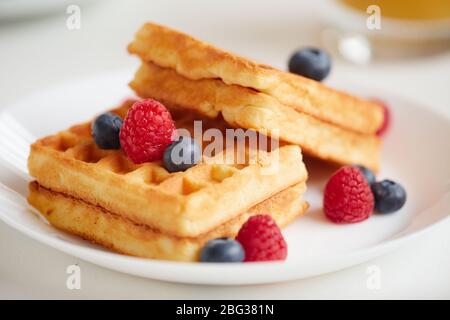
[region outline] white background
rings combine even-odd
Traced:
[[[286,0],[258,1],[157,1],[101,1],[88,5],[81,3],[81,30],[67,30],[65,7],[49,17],[18,22],[0,22],[0,109],[30,93],[61,82],[137,65],[136,58],[129,56],[125,49],[133,34],[144,21],[151,20],[175,27],[238,53],[284,69],[288,55],[298,46],[318,44],[318,34],[323,17],[332,13],[327,6],[320,2]],[[338,298],[450,298],[450,223],[442,224],[430,233],[398,251],[364,264],[342,271],[309,279],[271,285],[232,287],[196,286],[167,283],[124,275],[95,266],[41,245],[0,223],[0,298],[151,298],[174,299],[241,298],[245,299]],[[450,56],[449,52],[427,58],[389,61],[361,68],[335,59],[330,81],[338,82],[340,73],[374,88],[385,89],[429,105],[446,117],[450,117]],[[82,289],[70,291],[66,287],[66,267],[72,264],[80,264],[82,276]],[[381,271],[381,288],[373,291],[367,288],[367,267],[377,265]],[[419,145],[416,152],[423,152]]]

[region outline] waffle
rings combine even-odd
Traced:
[[[41,186],[36,182],[32,182],[29,187],[30,189],[29,202],[42,213],[47,220],[58,229],[77,235],[120,253],[148,258],[183,261],[198,261],[200,250],[208,240],[220,237],[234,237],[243,223],[252,215],[262,213],[271,215],[281,228],[305,212],[308,206],[302,199],[302,195],[305,190],[305,184],[302,183],[289,188],[254,206],[244,213],[223,224],[215,229],[197,237],[178,237],[165,234],[141,224],[137,224],[130,220],[99,207],[69,196],[49,190]]]
[[[40,139],[32,144],[28,164],[30,174],[45,188],[74,197],[139,224],[145,225],[164,234],[180,237],[195,237],[213,230],[219,226],[245,212],[250,208],[293,185],[306,181],[307,173],[303,163],[300,148],[296,146],[285,146],[266,152],[258,152],[256,159],[247,158],[244,164],[227,163],[220,162],[224,153],[219,153],[212,158],[203,157],[203,161],[184,172],[168,173],[159,162],[146,163],[138,165],[134,164],[119,150],[102,150],[97,147],[90,134],[91,123],[85,123],[68,129],[57,134]],[[187,128],[192,130],[192,120],[197,117],[191,112],[173,114],[178,128]],[[219,119],[209,120],[205,119],[204,123],[208,127],[220,128],[223,124]],[[123,117],[131,103],[126,103],[122,107],[113,111]],[[274,164],[278,169],[271,174],[266,173]]]
[[[139,96],[155,98],[169,105],[174,105],[179,108],[193,110],[212,118],[223,116],[226,122],[233,126],[269,132],[274,136],[286,142],[300,145],[304,152],[319,158],[341,164],[351,164],[358,163],[378,171],[380,142],[377,136],[357,133],[320,120],[306,113],[297,111],[282,104],[276,99],[266,94],[244,87],[233,85],[227,85],[223,81],[216,79],[191,80],[180,75],[174,70],[160,67],[152,63],[143,63],[139,69],[130,85]]]
[[[143,61],[152,62],[162,67],[174,69],[181,75],[192,80],[209,79],[219,79],[229,85],[237,85],[253,89],[271,96],[287,106],[343,128],[365,134],[374,134],[381,125],[383,120],[383,112],[381,107],[376,103],[349,95],[329,88],[318,82],[296,75],[278,70],[271,67],[255,63],[249,60],[217,48],[211,45],[171,29],[151,23],[146,23],[136,34],[134,40],[128,47],[130,53],[138,55]]]

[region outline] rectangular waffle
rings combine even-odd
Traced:
[[[144,62],[136,73],[130,85],[138,95],[145,98],[151,97],[170,105],[174,105],[181,109],[197,111],[211,118],[222,116],[226,122],[233,126],[269,132],[276,137],[287,142],[300,145],[305,153],[325,160],[343,164],[361,164],[374,170],[378,170],[380,142],[375,135],[357,133],[318,119],[306,113],[295,110],[282,104],[276,99],[267,94],[239,86],[226,84],[222,81],[217,79],[211,79],[191,80],[182,76],[172,69],[162,68],[152,63]]]
[[[97,147],[90,134],[90,123],[85,123],[68,129],[57,134],[40,139],[32,144],[28,164],[30,173],[38,182],[44,188],[76,198],[132,221],[137,224],[141,224],[165,234],[180,237],[196,237],[212,230],[245,212],[250,208],[289,187],[306,181],[307,175],[299,146],[282,146],[266,153],[260,153],[255,161],[249,161],[243,164],[217,162],[221,154],[211,158],[203,158],[202,162],[184,172],[168,173],[159,162],[147,163],[135,165],[119,150],[102,150]],[[195,116],[191,113],[184,112],[173,116],[178,128],[189,128]],[[204,120],[204,126],[218,128],[224,125],[218,120]],[[124,117],[131,103],[126,103],[120,108],[113,111]],[[276,172],[269,174],[264,170],[274,164],[278,166]]]
[[[238,216],[210,231],[196,237],[178,237],[162,233],[145,225],[136,223],[124,217],[70,196],[52,191],[41,186],[36,182],[31,182],[30,187],[30,194],[28,199],[31,205],[38,209],[51,224],[57,228],[102,245],[117,252],[130,255],[148,258],[184,261],[198,261],[201,248],[209,240],[221,237],[235,237],[242,224],[252,215],[262,213],[271,215],[280,227],[285,226],[299,216],[304,213],[308,206],[301,198],[305,190],[305,184],[301,183],[285,190],[260,203]]]
[[[316,81],[275,69],[269,66],[258,64],[247,59],[225,51],[183,33],[152,23],[146,23],[136,34],[134,40],[128,46],[129,53],[138,55],[144,62],[151,62],[163,67],[172,69],[181,75],[191,80],[210,79],[219,79],[228,85],[237,85],[253,89],[266,94],[276,99],[284,105],[345,129],[365,134],[374,134],[381,125],[383,120],[383,112],[381,107],[376,103],[347,94],[330,88]]]

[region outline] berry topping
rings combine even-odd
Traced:
[[[235,240],[223,238],[220,238],[208,241],[201,251],[200,256],[200,261],[205,262],[242,262],[244,259],[244,250],[241,244]]]
[[[162,104],[155,100],[151,99],[145,99],[137,102],[129,109],[122,128],[120,132],[120,141],[122,148],[125,153],[133,162],[137,164],[145,162],[150,162],[162,159],[164,151],[171,142],[176,129],[175,125],[169,112]]]
[[[380,137],[386,132],[389,127],[391,120],[391,116],[389,108],[387,105],[387,104],[380,100],[377,99],[373,100],[383,107],[383,122],[380,128],[377,130],[376,134],[379,138]]]
[[[375,201],[375,210],[380,213],[391,213],[396,211],[403,207],[406,201],[406,192],[404,188],[399,184],[393,181],[389,180],[385,180],[375,183],[371,186]]]
[[[312,79],[317,81],[321,81],[326,78],[330,71],[331,67],[331,59],[329,55],[324,51],[320,49],[316,48],[304,48],[294,53],[290,58],[288,67],[290,72]]]
[[[334,173],[325,186],[323,206],[326,216],[335,223],[355,223],[367,219],[373,211],[374,205],[374,199],[369,185],[364,176],[358,168],[351,166],[346,166]]]
[[[92,124],[91,131],[92,136],[99,148],[104,149],[120,149],[120,144],[119,133],[121,129],[123,123],[121,118],[115,114],[108,112],[103,114],[102,114],[95,119]]]
[[[245,251],[245,262],[260,261],[285,260],[287,256],[287,245],[279,228],[273,219],[268,215],[257,215],[249,218],[245,224],[241,228],[236,238],[243,246]]]
[[[356,165],[356,166],[361,172],[364,176],[369,185],[372,185],[376,180],[374,173],[369,169],[364,166],[360,165]]]
[[[184,171],[193,166],[199,162],[201,158],[201,149],[198,143],[194,139],[185,136],[181,136],[178,140],[173,142],[168,146],[164,152],[163,159],[163,164],[166,169],[170,172]]]

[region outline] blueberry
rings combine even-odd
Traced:
[[[217,238],[219,239],[209,240],[203,248],[200,255],[200,260],[203,262],[243,262],[245,255],[244,250],[241,244],[235,240],[223,238]]]
[[[380,213],[391,213],[396,211],[403,207],[406,201],[406,192],[404,188],[399,184],[393,181],[389,180],[385,180],[372,184],[371,188],[374,196],[375,204],[375,210]]]
[[[303,48],[292,55],[289,61],[289,71],[296,74],[312,79],[319,81],[323,80],[329,74],[331,67],[331,59],[329,55],[324,51],[320,49],[316,48]]]
[[[376,180],[375,176],[372,171],[364,166],[360,165],[356,165],[356,166],[361,172],[364,176],[369,185],[369,186],[376,182]]]
[[[198,143],[193,139],[189,137],[183,136],[176,141],[169,145],[166,149],[163,156],[163,165],[169,172],[173,172],[184,171],[193,166],[199,162],[201,157],[201,149]]]
[[[123,122],[121,118],[115,114],[108,112],[97,117],[92,124],[91,132],[94,139],[99,148],[104,149],[120,149],[120,142],[119,135]]]

